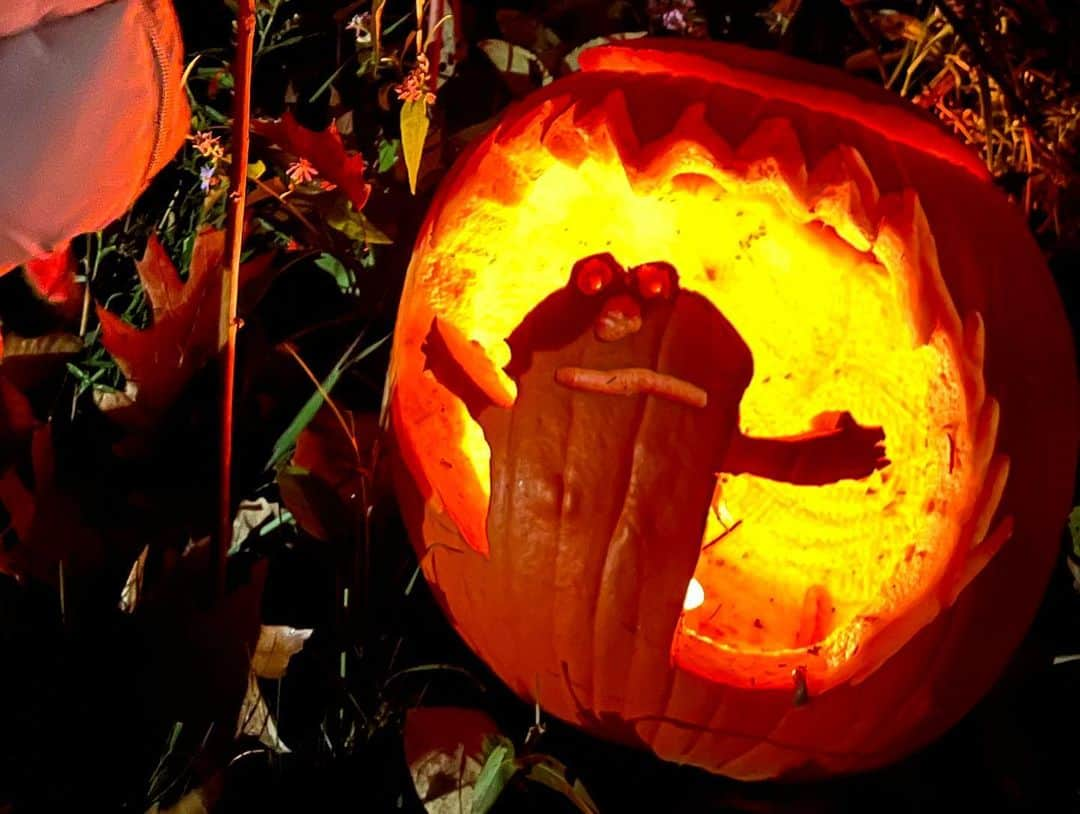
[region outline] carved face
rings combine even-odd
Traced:
[[[929,124],[827,71],[735,49],[650,43],[585,52],[585,72],[556,82],[470,151],[446,181],[417,244],[399,312],[386,407],[400,454],[399,489],[424,572],[462,636],[515,691],[563,717],[613,737],[638,737],[664,756],[742,777],[768,777],[811,761],[836,772],[875,765],[924,741],[968,707],[988,684],[1034,608],[1057,538],[1047,519],[1067,504],[1074,457],[1074,392],[1061,400],[1040,381],[1072,381],[1071,343],[1039,254],[1008,204],[988,186],[978,163]],[[1011,513],[1039,556],[983,575],[1012,530]],[[452,377],[431,366],[434,335],[460,375]],[[972,619],[993,619],[1002,636],[965,630]],[[998,448],[999,426],[1012,443],[1012,466]],[[792,715],[793,698],[812,701]],[[889,460],[880,458],[881,427]]]
[[[594,319],[593,330],[596,338],[603,342],[617,341],[640,331],[643,317],[643,306],[673,300],[677,291],[677,272],[671,264],[662,262],[646,263],[627,272],[608,254],[589,256],[575,264],[572,283],[583,295],[600,301],[600,312]]]
[[[708,394],[702,383],[722,371],[735,372],[738,380],[720,386],[720,391],[745,386],[750,374],[749,352],[734,330],[709,301],[678,288],[678,273],[670,262],[652,261],[626,270],[609,252],[585,257],[574,264],[568,284],[536,306],[507,340],[512,356],[504,371],[518,385],[537,351],[560,351],[564,365],[555,369],[553,382],[564,387],[610,395],[648,393],[699,408],[707,406]],[[685,320],[694,323],[680,332],[693,331],[700,344],[698,358],[708,363],[697,374],[702,381],[687,380],[655,368],[662,361],[660,344],[672,324]],[[586,356],[603,367],[584,367]],[[713,358],[718,354],[730,356],[736,364]],[[736,369],[744,364],[741,377]]]

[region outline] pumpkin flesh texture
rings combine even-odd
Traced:
[[[554,93],[517,115],[458,168],[452,190],[437,201],[404,294],[413,307],[398,329],[391,413],[406,463],[426,503],[412,522],[415,540],[426,542],[425,572],[466,638],[519,693],[609,736],[647,741],[659,754],[743,777],[769,776],[810,759],[833,770],[880,763],[948,722],[930,722],[925,663],[956,641],[956,629],[934,622],[1005,538],[987,531],[1004,477],[1002,461],[991,461],[997,413],[984,391],[979,319],[960,322],[934,266],[936,255],[919,203],[896,187],[900,157],[911,167],[923,160],[846,125],[834,126],[863,152],[813,146],[818,132],[799,123],[794,156],[782,128],[765,121],[733,148],[692,101],[718,92],[635,80],[620,101],[609,94],[610,81],[585,76],[569,100]],[[500,371],[511,358],[505,340],[582,255],[608,249],[625,263],[673,261],[686,288],[697,291],[728,317],[754,353],[755,375],[741,403],[741,426],[759,435],[798,432],[820,411],[842,409],[886,428],[892,476],[807,489],[739,475],[727,478],[701,544],[713,539],[720,519],[744,521],[696,562],[707,604],[678,618],[689,555],[676,551],[673,564],[659,561],[660,546],[640,533],[618,535],[596,548],[564,533],[556,547],[520,507],[481,528],[489,483],[548,490],[560,459],[552,452],[541,472],[520,469],[544,450],[514,457],[518,470],[499,475],[481,429],[438,382],[420,372],[422,331],[435,315],[459,332],[457,349],[493,400],[518,410],[519,385]],[[700,436],[696,425],[663,425],[655,447],[628,446],[610,411],[631,413],[655,398],[620,399],[563,392],[560,410],[523,409],[520,434],[562,446],[564,492],[578,470],[583,484],[625,483],[642,454],[654,470],[675,469]],[[606,485],[591,497],[601,529],[616,512],[646,527],[668,476],[648,478],[654,501]],[[661,135],[637,145],[625,110],[662,96],[682,118],[647,124]],[[791,710],[789,655],[804,659],[814,693],[829,690],[805,709]],[[977,196],[982,188],[966,170],[934,167]],[[1013,573],[1038,574],[1044,557],[1025,562]],[[991,675],[998,655],[966,668]],[[424,448],[438,448],[438,469],[421,459]],[[897,190],[879,202],[875,179]],[[494,260],[498,273],[479,273]]]

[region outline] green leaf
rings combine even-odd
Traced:
[[[400,124],[403,154],[408,174],[411,192],[415,195],[416,191],[416,185],[423,149],[429,126],[426,101],[422,99],[413,101],[408,101],[403,104],[400,116]]]
[[[249,179],[257,180],[263,176],[266,172],[267,168],[264,162],[260,160],[255,160],[257,161],[248,164],[247,174]]]
[[[376,172],[380,174],[388,171],[396,164],[401,144],[400,140],[396,139],[386,140],[381,139],[378,143],[377,147],[378,151],[375,168]]]
[[[353,276],[338,259],[329,254],[323,253],[315,261],[316,266],[331,274],[335,279],[340,289],[344,292],[348,292],[353,284]]]
[[[394,241],[377,227],[360,211],[356,210],[347,196],[341,195],[336,197],[333,207],[325,215],[326,223],[352,240],[370,245],[391,245]]]
[[[486,758],[480,774],[475,783],[471,814],[486,814],[492,809],[498,798],[518,770],[515,760],[514,744],[508,739],[500,735],[485,737],[484,748]]]
[[[599,809],[589,795],[581,781],[576,778],[572,784],[567,777],[567,767],[556,759],[546,755],[538,755],[535,762],[529,769],[526,775],[527,779],[544,785],[561,794],[574,804],[582,814],[599,814]]]
[[[200,67],[195,71],[195,75],[198,79],[209,82],[216,81],[219,89],[230,90],[234,88],[234,79],[230,71],[224,69],[219,67],[205,66],[207,67]]]
[[[363,332],[350,345],[335,364],[333,368],[304,405],[290,424],[275,443],[266,468],[270,469],[275,467],[286,458],[294,446],[299,435],[310,423],[324,402],[324,393],[329,394],[337,383],[344,371],[350,366],[361,361],[390,339],[389,333],[354,355],[354,353],[364,337]]]

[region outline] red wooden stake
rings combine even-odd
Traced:
[[[251,96],[251,80],[255,23],[255,0],[238,0],[237,13],[236,51],[233,65],[234,89],[232,136],[232,157],[227,215],[226,264],[223,273],[219,334],[222,363],[222,386],[220,431],[219,520],[216,544],[216,564],[215,585],[218,596],[224,595],[226,559],[232,540],[232,509],[231,486],[234,381],[236,356],[238,279],[243,239],[249,143]]]

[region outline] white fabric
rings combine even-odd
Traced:
[[[169,160],[181,144],[189,126],[190,114],[181,81],[183,52],[178,23],[169,0],[112,0],[69,17],[55,18],[60,9],[91,5],[90,0],[35,0],[27,5],[46,21],[0,40],[0,273],[55,248],[76,235],[102,228],[127,210],[153,174]],[[15,19],[7,4],[13,0],[1,0],[0,24]]]

